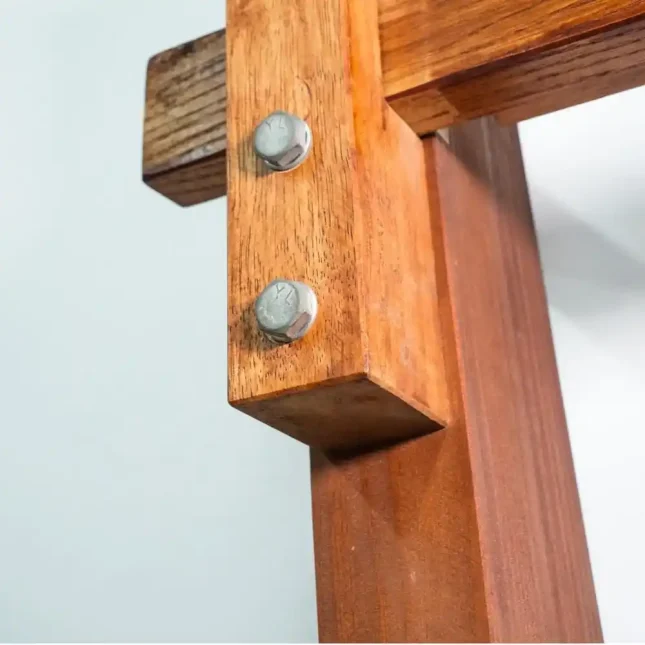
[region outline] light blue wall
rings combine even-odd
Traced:
[[[224,26],[222,0],[109,0],[18,0],[0,3],[0,640],[315,641],[317,636],[307,448],[230,409],[226,402],[226,200],[183,211],[144,186],[140,180],[142,108],[147,59],[151,54]]]

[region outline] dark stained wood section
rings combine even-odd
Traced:
[[[173,168],[159,173],[153,173],[145,177],[145,183],[153,189],[181,206],[191,206],[201,204],[226,195],[226,150],[224,149],[219,152],[213,153],[205,153],[203,158],[187,164],[180,164]]]
[[[199,204],[226,194],[226,77],[225,72],[226,50],[225,32],[223,30],[153,56],[148,63],[144,128],[143,161],[143,179],[151,187],[182,206]]]
[[[472,472],[492,639],[498,641],[592,641],[602,639],[556,364],[540,262],[516,128],[502,128],[489,118],[449,130],[449,148],[438,140],[428,146],[428,156],[434,156],[443,228]]]
[[[456,412],[453,424],[439,433],[348,460],[312,451],[313,506],[320,636],[322,641],[417,641],[588,642],[602,638],[553,349],[547,306],[516,128],[502,128],[489,118],[447,130],[448,145],[436,137],[426,141],[427,172],[433,227],[443,233],[434,257],[445,257],[444,271],[438,270],[437,285],[451,364],[448,376]]]

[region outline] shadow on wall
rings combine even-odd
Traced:
[[[550,306],[573,319],[606,318],[636,305],[645,313],[645,262],[572,213],[569,209],[540,189],[531,191],[531,198],[536,220],[542,262]],[[645,238],[645,217],[630,218],[637,229],[631,231],[638,239]]]

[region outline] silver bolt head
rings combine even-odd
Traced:
[[[291,170],[302,164],[310,152],[312,145],[312,135],[311,130],[307,123],[298,117],[283,111],[276,111],[269,115],[259,124],[255,130],[253,139],[255,152],[271,170],[282,172]]]
[[[273,344],[288,344],[303,337],[312,326],[317,316],[318,306],[316,295],[310,287],[304,283],[282,279],[277,279],[268,284],[255,301],[255,311],[258,327]]]

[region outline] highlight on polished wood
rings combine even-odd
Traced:
[[[516,127],[500,127],[490,118],[449,130],[449,145],[434,136],[425,141],[429,198],[436,257],[443,260],[436,279],[449,368],[447,376],[456,414],[446,430],[380,451],[365,453],[348,460],[312,451],[312,486],[320,637],[322,642],[596,642],[602,637],[557,372],[538,253]]]

